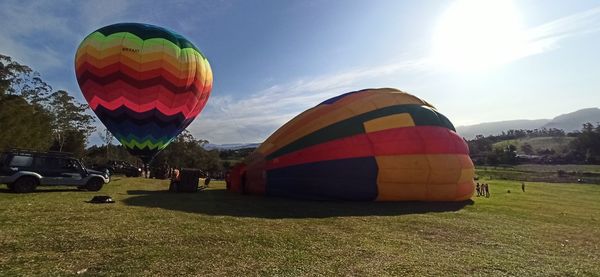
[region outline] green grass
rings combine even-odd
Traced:
[[[544,182],[561,183],[577,182],[580,178],[586,183],[600,184],[600,165],[574,165],[572,164],[562,165],[525,164],[512,166],[478,166],[475,173],[481,178],[493,179],[512,180]]]
[[[517,152],[521,153],[521,146],[526,143],[530,144],[535,151],[540,150],[548,149],[552,149],[559,153],[563,153],[564,151],[569,149],[569,143],[576,138],[570,137],[536,137],[532,138],[522,138],[502,141],[493,144],[493,148],[503,148],[511,144],[517,147]]]
[[[471,203],[385,203],[317,202],[239,195],[225,192],[222,182],[209,189],[193,194],[166,193],[167,181],[122,178],[113,182],[98,192],[83,192],[66,189],[25,194],[0,193],[0,276],[31,275],[47,276],[76,275],[76,271],[87,270],[83,275],[165,276],[214,275],[252,276],[257,275],[295,276],[302,275],[320,276],[350,275],[373,276],[392,275],[474,275],[541,276],[600,275],[600,185],[528,183],[526,193],[520,192],[520,182],[489,180],[492,198],[474,197]],[[98,194],[110,195],[116,200],[115,204],[90,204],[85,201]]]

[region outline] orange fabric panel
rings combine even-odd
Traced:
[[[288,144],[302,137],[327,126],[359,114],[365,113],[378,108],[386,107],[401,104],[414,104],[429,105],[428,103],[412,95],[394,89],[385,88],[381,89],[374,89],[350,95],[333,104],[318,106],[310,110],[308,114],[302,114],[286,124],[266,141],[268,147],[260,147],[258,152],[267,155]],[[360,102],[355,100],[361,99]]]
[[[365,130],[367,133],[379,131],[393,128],[397,128],[415,126],[415,124],[410,114],[406,113],[401,113],[403,114],[398,114],[382,117],[368,121],[363,123]]]
[[[408,184],[404,184],[400,185],[394,182],[390,183],[380,182],[378,180],[378,196],[375,201],[401,201],[422,200],[426,199],[427,193],[427,187],[424,183]]]
[[[457,187],[457,189],[455,201],[462,201],[470,199],[472,197],[475,190],[475,185],[473,180],[471,177],[471,180],[463,183],[459,183]]]

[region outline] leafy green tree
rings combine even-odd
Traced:
[[[156,168],[166,165],[179,168],[198,168],[205,172],[220,172],[222,169],[222,164],[217,150],[207,151],[202,147],[209,141],[196,139],[186,129],[165,149],[156,156],[151,167]]]
[[[575,158],[586,163],[592,164],[596,164],[600,163],[600,123],[595,126],[591,123],[585,123],[580,134],[571,142],[572,154]]]
[[[14,61],[8,56],[0,54],[0,97],[7,95],[18,95],[24,98],[31,104],[44,105],[49,95],[52,90],[51,86],[42,80],[39,73],[34,71],[28,66],[19,64],[18,62]]]
[[[28,66],[22,65],[7,56],[0,54],[0,129],[3,133],[0,137],[0,149],[13,148],[29,148],[37,150],[47,150],[52,143],[52,137],[47,135],[52,133],[50,121],[51,115],[44,106],[44,103],[47,92],[51,90],[50,86],[41,80],[38,73],[32,71]]]
[[[524,144],[520,146],[522,152],[528,155],[533,155],[535,153],[533,147],[528,143],[524,143]]]
[[[94,119],[92,116],[86,113],[88,106],[77,102],[74,97],[70,95],[64,90],[60,90],[51,94],[49,98],[49,109],[52,115],[53,134],[57,151],[62,151],[69,138],[79,138],[81,137],[72,135],[72,132],[80,132],[84,139],[83,144],[84,146],[88,136],[96,129],[93,125]]]
[[[43,151],[48,149],[52,144],[52,137],[48,135],[52,132],[50,121],[51,116],[48,112],[37,105],[31,105],[26,100],[19,96],[13,95],[8,95],[0,98],[0,123],[2,135],[0,135],[0,150],[11,148],[25,148]]]

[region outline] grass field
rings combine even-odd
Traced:
[[[600,165],[555,165],[533,164],[523,164],[512,166],[477,166],[476,173],[480,178],[487,179],[516,180],[527,181],[561,183],[574,183],[581,179],[585,183],[600,184]]]
[[[536,275],[541,276],[600,275],[600,185],[528,183],[526,193],[520,192],[520,182],[489,180],[492,198],[473,197],[473,201],[462,203],[380,203],[318,202],[236,195],[226,192],[222,183],[217,182],[210,189],[193,194],[175,194],[166,192],[167,181],[122,178],[111,183],[99,192],[84,192],[67,189],[46,189],[32,194],[15,194],[0,190],[0,276],[33,275],[45,276],[68,275],[121,275],[130,276],[247,275],[310,276],[355,275],[367,276],[398,275],[500,275],[513,276]],[[115,204],[90,204],[85,201],[98,194],[110,195],[116,200]]]

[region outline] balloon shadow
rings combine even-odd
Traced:
[[[133,196],[121,201],[126,205],[157,208],[209,215],[264,218],[274,219],[287,218],[318,218],[356,216],[389,216],[457,211],[475,203],[471,200],[460,202],[362,202],[340,201],[312,201],[273,197],[267,197],[251,195],[243,195],[229,192],[223,189],[209,189],[195,193],[173,193],[165,191],[130,190],[126,193]]]

